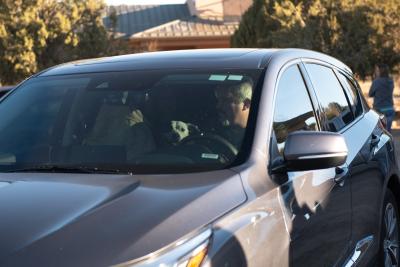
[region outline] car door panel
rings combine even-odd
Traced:
[[[290,243],[289,254],[291,266],[331,266],[343,262],[347,251],[351,236],[351,205],[350,184],[346,181],[338,183],[334,181],[337,176],[336,168],[325,169],[297,172],[288,172],[285,178],[275,180],[287,180],[281,186],[284,204],[288,214],[287,228],[290,235]],[[304,75],[299,79],[296,71],[289,66],[288,71],[290,78],[287,82],[284,74],[279,82],[277,97],[274,118],[274,131],[278,150],[282,153],[284,141],[288,133],[300,130],[316,130],[310,122],[310,112],[299,107],[307,104],[302,102],[308,102],[313,108],[311,113],[315,114],[319,107],[317,103],[311,101],[313,94],[306,88]],[[280,90],[287,90],[289,96],[281,95]],[[284,105],[288,107],[281,111],[279,105]],[[307,97],[298,94],[303,90]],[[291,104],[292,99],[297,99],[296,103]]]
[[[381,211],[385,183],[385,179],[389,173],[387,166],[390,166],[391,157],[389,151],[391,146],[390,141],[390,137],[379,127],[379,116],[374,111],[370,111],[352,127],[343,133],[349,146],[353,147],[355,152],[347,160],[350,167],[351,176],[349,180],[352,189],[352,247],[355,248],[360,241],[368,237],[371,238],[370,248],[362,255],[358,256],[358,261],[366,262],[371,260],[376,254],[379,247],[379,239]],[[379,137],[379,141],[372,140]],[[357,150],[358,154],[354,155]]]
[[[292,214],[291,227],[291,244],[292,266],[331,266],[343,262],[343,258],[348,249],[348,243],[350,239],[351,220],[350,197],[350,187],[346,180],[343,184],[337,184],[334,180],[336,175],[335,168],[319,170],[304,172],[297,172],[289,173],[292,183],[294,195],[288,199],[291,203],[290,208]]]
[[[353,255],[359,255],[352,260],[362,265],[375,259],[380,246],[381,209],[388,179],[391,174],[397,166],[391,136],[385,131],[380,119],[379,114],[369,109],[365,101],[362,96],[360,87],[351,75],[336,69],[336,74],[345,91],[352,106],[356,117],[363,113],[365,113],[353,126],[343,133],[345,135],[347,143],[354,148],[353,154],[358,153],[354,157],[349,158],[348,161],[351,167],[352,201],[352,239]],[[364,248],[357,252],[361,242]]]
[[[337,90],[337,95],[341,90],[346,97],[348,104],[353,114],[353,119],[349,116],[349,110],[346,116],[337,115],[345,124],[342,123],[340,128],[333,127],[329,122],[333,120],[331,116],[326,115],[324,123],[322,125],[322,130],[333,131],[339,131],[344,137],[349,148],[346,163],[348,167],[349,173],[347,181],[351,186],[351,193],[352,231],[350,249],[345,259],[346,263],[359,264],[369,261],[375,256],[379,247],[380,215],[380,210],[382,203],[384,188],[384,183],[387,171],[385,171],[386,166],[393,165],[388,163],[389,156],[385,147],[390,144],[390,137],[385,134],[379,121],[379,116],[373,110],[362,114],[361,96],[359,96],[354,82],[346,75],[337,70],[334,70],[335,75],[330,74],[330,78],[336,85],[330,88]],[[322,95],[326,105],[322,105],[325,113],[330,112],[328,102],[335,102],[327,96],[327,93],[323,91]],[[313,73],[316,82],[320,77],[316,78],[316,65],[313,65],[314,70],[308,69]],[[321,93],[321,87],[317,88],[313,88]],[[320,68],[329,69],[326,66]],[[337,78],[336,82],[333,77]],[[344,100],[341,105],[343,106]]]

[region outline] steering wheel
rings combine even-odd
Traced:
[[[205,147],[212,152],[216,152],[219,157],[218,159],[224,162],[228,162],[234,159],[238,153],[237,148],[230,142],[221,136],[216,134],[204,133],[190,136],[188,136],[182,140],[181,140],[180,144],[184,145],[188,145],[192,144],[201,145]]]

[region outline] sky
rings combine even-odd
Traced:
[[[106,4],[111,5],[131,4],[140,4],[144,5],[161,4],[181,4],[186,2],[186,0],[105,0]]]

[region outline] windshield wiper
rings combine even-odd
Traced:
[[[130,173],[126,171],[122,171],[118,169],[106,169],[97,167],[79,166],[74,166],[52,165],[38,165],[36,166],[31,166],[24,168],[22,168],[7,170],[4,172],[44,172],[67,173],[96,173],[115,174],[119,174],[119,173],[123,174],[127,174]]]

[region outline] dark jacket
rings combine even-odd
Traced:
[[[394,84],[393,79],[385,77],[381,77],[383,78],[378,78],[374,80],[371,86],[369,91],[369,95],[370,97],[374,97],[374,100],[373,107],[378,110],[387,109],[393,108],[393,96]]]

